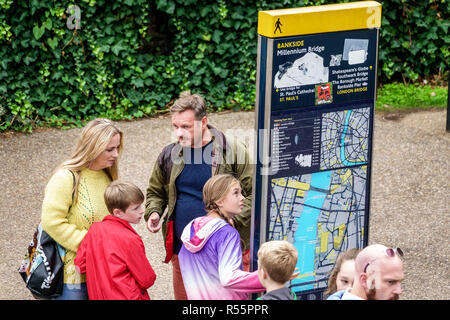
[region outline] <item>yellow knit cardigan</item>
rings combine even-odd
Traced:
[[[101,221],[108,212],[104,200],[104,193],[111,180],[103,170],[95,171],[86,168],[81,170],[80,175],[80,179],[77,192],[77,198],[72,205],[73,176],[69,170],[65,169],[58,170],[51,178],[48,183],[45,190],[45,194],[42,206],[42,213],[41,220],[43,229],[57,242],[66,249],[66,254],[64,258],[64,283],[75,284],[86,282],[85,274],[81,275],[76,271],[74,263],[76,252],[88,229],[94,222]]]

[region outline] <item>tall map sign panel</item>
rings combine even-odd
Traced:
[[[258,53],[256,123],[258,134],[255,151],[257,162],[254,179],[251,261],[252,270],[257,268],[257,249],[264,242],[272,240],[286,240],[294,244],[299,254],[297,266],[301,274],[289,283],[291,290],[304,299],[320,299],[328,285],[328,277],[340,253],[352,248],[362,248],[368,244],[368,232],[373,126],[376,84],[378,33],[381,22],[381,5],[373,0],[351,3],[259,12],[258,31]]]

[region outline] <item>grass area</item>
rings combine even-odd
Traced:
[[[411,84],[407,85],[400,83],[389,83],[391,84],[386,84],[381,88],[378,89],[378,94],[376,104],[376,110],[397,110],[413,108],[424,108],[435,107],[442,108],[447,107],[448,87],[435,87],[428,85]]]

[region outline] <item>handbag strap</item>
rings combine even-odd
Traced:
[[[75,175],[72,170],[68,170],[71,172],[73,179],[73,185],[72,198],[72,202],[68,209],[68,212],[70,212],[71,206],[72,208],[75,192],[75,187],[76,183],[75,179]]]

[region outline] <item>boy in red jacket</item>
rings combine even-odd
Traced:
[[[86,278],[89,300],[151,300],[146,290],[155,283],[156,275],[146,256],[143,241],[130,224],[138,224],[142,217],[144,212],[142,204],[144,200],[144,196],[141,190],[133,184],[114,180],[107,188],[104,195],[106,205],[110,214],[105,217],[101,222],[97,222],[92,225],[80,245],[74,262],[80,273],[86,273]]]

